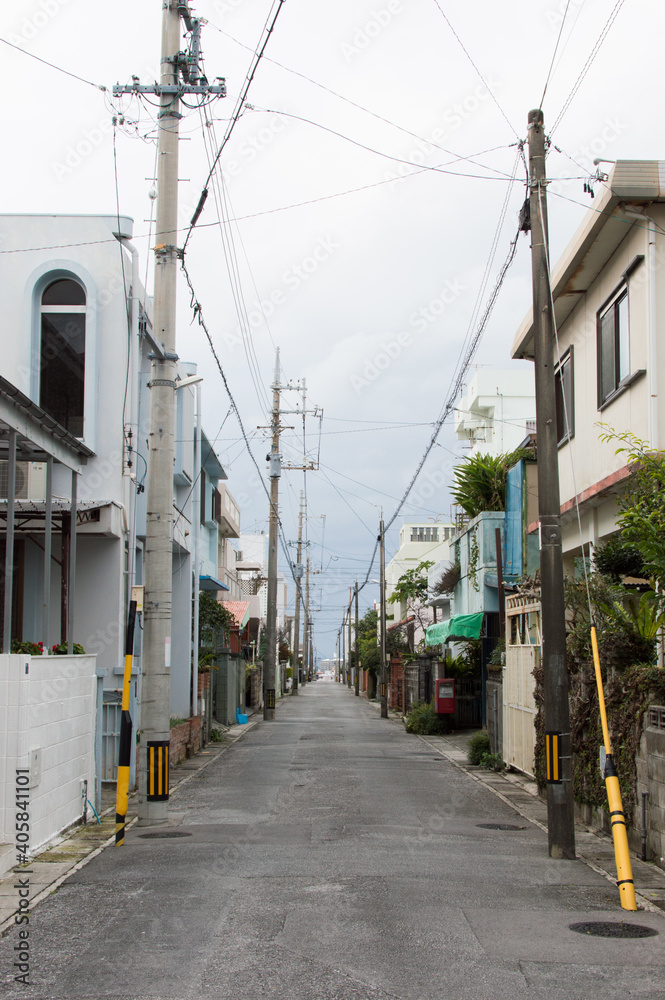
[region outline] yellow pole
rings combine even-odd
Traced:
[[[131,754],[132,721],[129,711],[131,672],[133,653],[134,631],[137,603],[131,600],[129,610],[126,643],[124,668],[120,741],[116,789],[116,822],[115,845],[120,846],[124,844],[124,837],[128,804],[129,782]]]
[[[619,781],[612,757],[597,641],[596,628],[591,626],[591,638],[604,744],[606,755],[604,774],[606,785],[617,872],[617,883],[620,893],[620,901],[622,908],[635,912],[637,908],[628,843],[626,823],[622,805]]]

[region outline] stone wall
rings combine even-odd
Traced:
[[[201,717],[197,716],[186,720],[170,729],[170,744],[169,751],[170,765],[175,766],[185,759],[191,756],[201,748]]]
[[[647,857],[665,868],[665,706],[650,706],[645,717],[645,726],[637,757],[637,798],[633,826],[630,835],[631,846],[636,850],[641,850],[642,792],[648,792],[646,815],[647,821]]]
[[[495,670],[489,669],[486,684],[486,720],[487,730],[490,740],[490,746],[491,752],[503,755],[503,674],[501,669]]]

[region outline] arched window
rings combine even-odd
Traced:
[[[68,278],[60,278],[47,285],[41,299],[40,380],[39,405],[75,436],[83,437],[85,360],[86,295],[83,287],[77,282]]]

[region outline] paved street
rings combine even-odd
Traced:
[[[617,888],[582,862],[549,861],[545,834],[429,745],[379,717],[377,710],[337,684],[318,682],[278,706],[276,722],[260,724],[181,787],[171,801],[171,827],[154,831],[133,827],[123,849],[107,848],[35,908],[30,918],[31,986],[13,983],[16,929],[0,941],[1,988],[7,998],[174,998],[321,1000],[476,1000],[662,998],[665,979],[665,921],[660,913],[625,914],[619,907]],[[625,921],[657,930],[659,935],[635,940],[598,938],[569,930],[576,921]],[[482,824],[509,824],[519,829],[490,829]]]

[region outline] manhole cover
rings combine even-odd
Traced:
[[[477,827],[490,830],[513,831],[518,831],[527,829],[526,827],[507,823],[479,823]]]
[[[173,839],[177,838],[188,837],[192,835],[191,833],[182,831],[158,831],[160,832],[155,832],[140,834],[138,836],[143,839]]]
[[[570,925],[569,929],[581,934],[611,938],[644,938],[657,935],[658,931],[648,927],[633,924],[606,922],[581,922]]]

